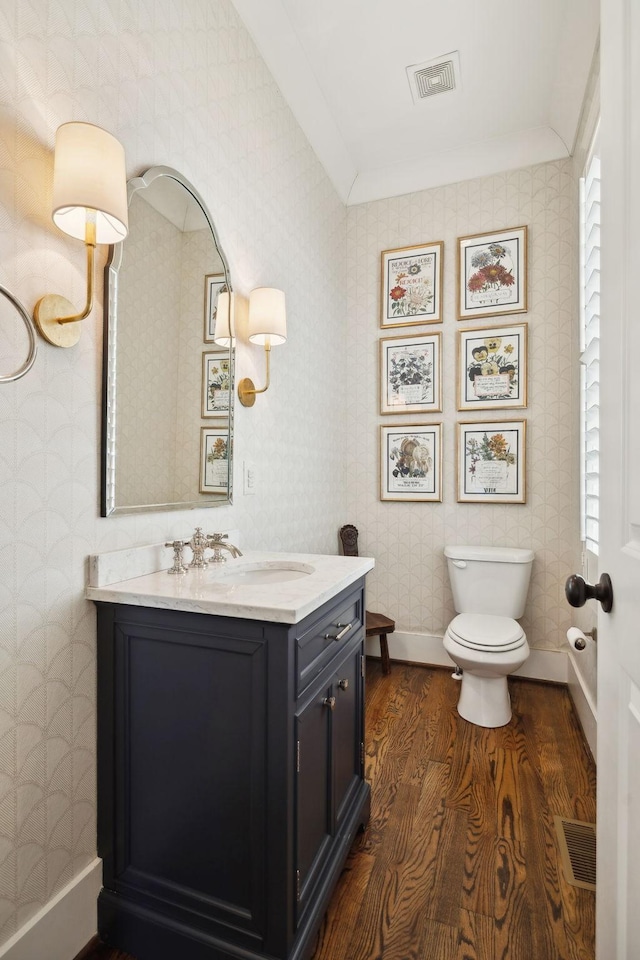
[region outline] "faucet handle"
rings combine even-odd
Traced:
[[[173,562],[173,566],[167,571],[169,574],[180,575],[186,574],[188,568],[184,565],[183,558],[183,552],[184,546],[188,544],[188,541],[178,540],[173,540],[175,541],[166,542],[164,547],[169,547],[173,549],[174,553]]]
[[[207,540],[211,543],[219,543],[224,539],[228,539],[228,533],[215,533],[207,535]]]

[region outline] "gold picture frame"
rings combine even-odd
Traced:
[[[379,342],[380,360],[380,411],[382,415],[441,412],[442,407],[441,332],[432,332],[421,334],[411,334],[400,337],[381,338]]]
[[[528,324],[501,324],[458,330],[457,361],[457,408],[461,411],[504,408],[523,408],[527,406],[528,350]]]
[[[228,349],[205,351],[202,356],[202,405],[201,414],[202,418],[228,417],[230,409],[231,369],[231,363]]]
[[[457,423],[456,466],[458,492],[457,497],[458,503],[490,503],[494,504],[511,503],[524,504],[526,500],[526,420],[508,420],[497,421],[466,421]]]
[[[230,440],[227,428],[216,426],[214,427],[201,427],[200,460],[200,493],[223,493],[229,490],[229,448]]]
[[[438,241],[383,251],[381,255],[381,327],[383,328],[442,322],[442,289],[444,241]]]
[[[465,320],[527,312],[528,262],[528,226],[521,226],[458,238],[457,265],[458,320]]]
[[[442,423],[380,426],[380,497],[381,501],[428,502],[442,502]]]

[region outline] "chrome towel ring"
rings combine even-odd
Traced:
[[[14,372],[4,375],[0,375],[0,383],[14,381],[25,375],[31,368],[35,360],[37,351],[35,329],[31,318],[19,300],[9,291],[0,285],[0,292],[13,306],[23,321],[26,327],[29,339],[29,346],[27,358],[23,364]]]

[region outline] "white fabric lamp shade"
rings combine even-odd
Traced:
[[[53,221],[62,231],[79,240],[85,241],[87,221],[95,211],[96,244],[113,244],[124,240],[128,231],[128,213],[125,160],[124,149],[117,139],[100,127],[85,122],[69,122],[58,128],[56,135],[53,194]]]
[[[279,345],[285,342],[287,338],[286,321],[285,296],[283,291],[273,288],[260,287],[251,291],[249,302],[249,316],[248,331],[249,339],[252,343],[261,344]]]
[[[214,342],[220,346],[229,347],[233,345],[234,341],[233,304],[233,298],[228,291],[223,291],[218,294],[216,309],[216,315],[214,337]]]

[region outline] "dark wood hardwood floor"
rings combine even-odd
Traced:
[[[367,663],[367,775],[373,789],[370,826],[355,842],[318,936],[312,960],[593,960],[595,953],[595,893],[569,885],[563,875],[553,824],[553,815],[595,821],[595,767],[583,739],[565,687],[510,679],[514,715],[509,726],[487,730],[464,722],[455,710],[459,687],[447,671],[394,663],[390,675],[383,675],[379,661]],[[121,952],[98,946],[85,960],[132,960]]]

